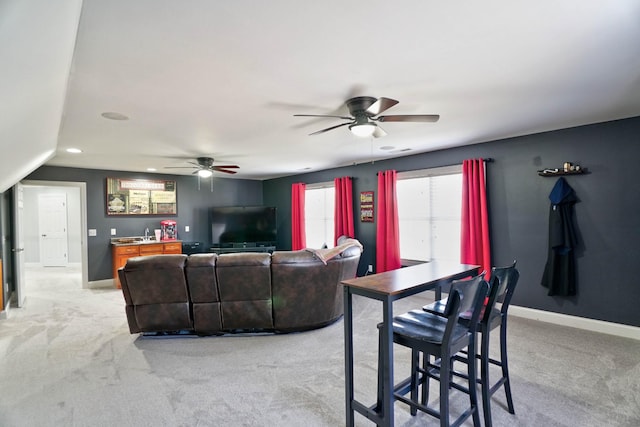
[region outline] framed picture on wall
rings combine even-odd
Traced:
[[[177,205],[176,182],[164,180],[128,179],[114,178],[107,178],[106,189],[106,215],[177,215]]]
[[[360,218],[361,222],[374,222],[374,191],[366,191],[360,193]]]

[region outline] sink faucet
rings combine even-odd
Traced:
[[[144,240],[149,240],[149,228],[145,228],[145,231]]]

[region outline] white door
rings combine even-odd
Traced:
[[[68,262],[67,212],[67,206],[66,193],[44,193],[38,195],[38,209],[40,256],[41,264],[46,267],[66,266]]]
[[[13,273],[14,277],[17,299],[17,307],[23,307],[25,299],[24,279],[23,275],[24,269],[24,243],[23,220],[24,196],[24,190],[22,184],[15,184],[13,195],[14,209],[14,233],[13,250],[15,261],[15,269]]]

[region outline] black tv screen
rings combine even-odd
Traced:
[[[275,246],[277,225],[276,224],[276,208],[272,207],[250,206],[251,207],[216,207],[210,208],[210,217],[212,245],[222,247],[231,247],[237,244],[241,244],[249,246]]]

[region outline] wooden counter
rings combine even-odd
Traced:
[[[182,245],[181,241],[159,241],[161,242],[147,243],[138,242],[130,243],[112,243],[113,276],[116,288],[122,288],[118,276],[118,269],[124,266],[129,258],[140,256],[167,254],[182,254]]]

